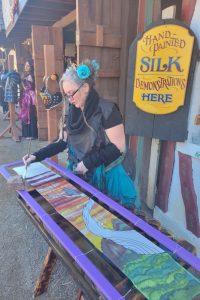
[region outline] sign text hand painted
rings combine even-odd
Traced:
[[[184,105],[186,90],[194,40],[194,37],[189,33],[188,29],[179,25],[169,24],[157,26],[145,32],[137,44],[136,63],[134,81],[133,100],[138,108],[148,113],[157,114],[167,114],[176,111],[180,106]]]

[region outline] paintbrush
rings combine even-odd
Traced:
[[[25,185],[25,181],[28,167],[28,164],[26,164],[25,168],[25,172],[24,172],[23,177],[24,187]],[[32,139],[30,138],[28,146],[28,150],[27,155],[28,153],[28,157],[29,159],[31,148],[31,143]]]
[[[15,175],[10,177],[7,181],[8,186],[13,189],[18,190],[26,190],[27,186],[28,188],[26,181],[25,182],[28,166],[27,164],[25,167],[25,168],[23,176],[19,175]],[[31,143],[32,139],[30,137],[28,145],[28,152],[27,150],[28,158],[30,155],[31,147]]]

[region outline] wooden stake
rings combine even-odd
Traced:
[[[10,111],[9,111],[3,116],[3,120],[10,120]],[[15,110],[16,120],[16,121],[19,120],[19,115]]]
[[[56,263],[57,258],[55,254],[51,248],[49,246],[48,252],[46,256],[44,261],[42,270],[36,283],[34,290],[34,297],[35,297],[39,296],[47,290],[48,284],[54,267]]]
[[[18,131],[22,130],[16,125],[15,108],[15,104],[13,103],[9,103],[9,109],[10,119],[10,123],[8,127],[2,132],[0,134],[0,138],[4,137],[5,134],[9,132],[10,134],[11,132],[11,137],[17,142],[21,141],[20,140],[19,138]]]

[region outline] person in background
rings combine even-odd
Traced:
[[[20,117],[22,124],[22,137],[29,139],[31,138],[35,140],[38,136],[37,122],[36,101],[35,85],[34,72],[33,64],[31,60],[27,60],[24,66],[24,72],[22,76],[22,84],[23,90],[20,101]]]
[[[0,105],[1,105],[3,110],[3,114],[6,114],[8,111],[8,103],[4,101],[5,99],[5,88],[6,78],[6,74],[9,72],[6,70],[4,70],[4,66],[2,65],[0,65]]]
[[[29,163],[41,161],[46,158],[57,154],[63,151],[67,148],[68,152],[67,169],[82,177],[103,192],[122,205],[130,209],[140,208],[140,202],[137,198],[134,183],[127,173],[123,166],[123,161],[126,151],[124,127],[122,117],[117,105],[100,97],[94,87],[95,80],[96,80],[99,67],[95,60],[86,60],[77,67],[69,67],[63,75],[60,82],[61,90],[67,102],[68,108],[59,138],[56,142],[52,143],[29,156],[28,154],[23,157],[24,164],[28,165]]]

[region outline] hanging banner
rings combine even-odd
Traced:
[[[19,16],[26,4],[27,4],[28,0],[2,0],[2,8],[3,16],[6,32],[6,33],[10,32],[11,29],[14,25]]]
[[[163,24],[147,30],[137,42],[135,68],[133,91],[133,101],[138,108],[147,113],[160,115],[167,114],[174,112],[180,107],[184,105],[191,60],[194,42],[194,37],[187,28],[176,24]]]

